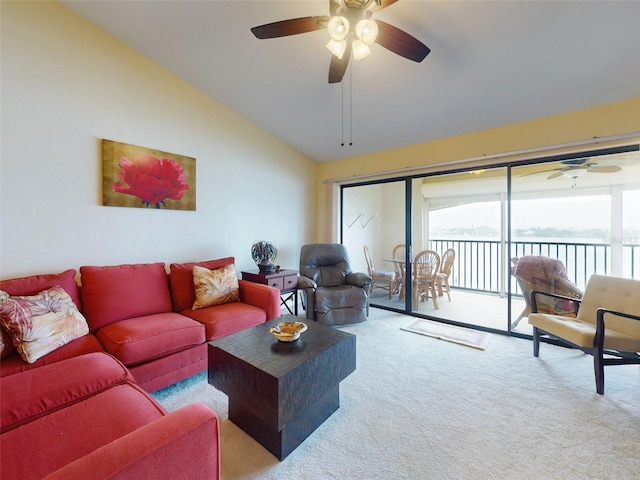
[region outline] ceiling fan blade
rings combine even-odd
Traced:
[[[591,166],[593,167],[589,167],[588,172],[593,173],[613,173],[622,170],[622,168],[618,166]]]
[[[326,28],[329,17],[325,16],[312,16],[285,20],[258,26],[251,28],[251,32],[259,39],[265,39],[281,37],[305,33]]]
[[[397,2],[399,0],[380,0],[380,5],[373,7],[372,6],[369,10],[372,12],[376,12],[388,7],[389,6]]]
[[[517,176],[522,177],[534,175],[539,175],[544,173],[553,172],[560,170],[562,169],[547,169],[549,170],[544,170],[536,171],[520,175]]]
[[[556,171],[547,177],[548,180],[550,180],[558,177],[562,175],[564,173],[561,171]]]
[[[331,60],[328,79],[330,84],[334,83],[338,83],[342,81],[348,65],[350,59],[351,53],[351,41],[348,41],[342,60],[332,54],[331,56]]]
[[[420,62],[429,54],[430,50],[426,45],[407,33],[385,22],[376,19],[375,22],[377,23],[379,32],[375,42],[393,52],[403,57],[416,62]]]

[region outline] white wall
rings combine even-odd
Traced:
[[[2,65],[1,78],[2,139],[0,166],[0,278],[59,271],[80,266],[161,261],[165,263],[235,256],[238,269],[255,268],[249,253],[252,242],[261,239],[275,241],[279,248],[278,264],[297,269],[300,245],[312,240],[315,234],[316,164],[56,2],[1,2]],[[197,210],[193,212],[102,206],[100,140],[104,138],[197,158]]]

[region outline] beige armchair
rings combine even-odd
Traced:
[[[581,301],[568,297],[537,291],[532,292],[532,311],[527,320],[533,327],[533,355],[538,358],[541,337],[552,337],[594,356],[594,367],[597,393],[604,394],[604,365],[640,364],[640,288],[640,281],[630,279],[599,275],[593,275],[589,280]],[[538,313],[538,300],[544,297],[560,298],[575,304],[575,317],[560,315]]]

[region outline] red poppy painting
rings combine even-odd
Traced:
[[[103,158],[103,205],[115,206],[164,209],[195,210],[195,159],[193,158],[107,140],[102,140]]]

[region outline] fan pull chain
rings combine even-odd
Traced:
[[[349,145],[351,146],[353,145],[352,138],[352,82],[354,67],[353,63],[351,66],[349,77]]]
[[[344,82],[341,82],[341,145],[343,148],[344,144]]]
[[[348,111],[349,119],[348,117],[349,139],[349,146],[353,146],[352,136],[353,138],[352,131],[352,78],[353,64],[348,72],[349,78],[349,102]],[[341,90],[342,94],[341,103],[341,146],[345,146],[345,127],[344,122],[345,114],[344,110],[345,106],[345,83],[344,76],[341,85]]]

